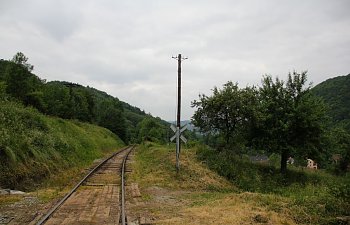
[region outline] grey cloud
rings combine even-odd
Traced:
[[[264,1],[257,0],[243,1],[222,0],[214,1],[207,0],[175,1],[117,1],[113,0],[91,1],[58,1],[31,0],[23,1],[14,0],[0,3],[0,42],[5,44],[0,45],[1,59],[18,51],[24,51],[35,66],[38,75],[49,80],[68,80],[99,88],[119,98],[165,119],[172,120],[176,100],[176,61],[170,57],[179,53],[189,57],[183,64],[183,118],[189,119],[193,111],[190,107],[190,102],[198,97],[198,93],[209,94],[214,86],[220,86],[228,80],[237,81],[241,86],[258,84],[263,74],[277,75],[283,78],[292,70],[309,70],[309,80],[318,83],[330,77],[349,73],[350,49],[350,15],[348,11],[350,4],[347,0],[330,1],[326,0]]]
[[[41,30],[43,35],[49,35],[58,41],[62,41],[72,35],[79,27],[80,23],[81,13],[79,9],[81,5],[73,1],[69,2],[65,2],[58,0],[44,1],[46,0],[24,1],[17,1],[15,0],[5,8],[3,17],[7,17],[12,19],[11,24],[8,25],[13,25],[21,23],[38,26],[36,27]]]

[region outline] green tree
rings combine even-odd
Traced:
[[[32,72],[34,68],[34,66],[28,63],[28,57],[27,57],[21,52],[19,52],[13,57],[12,62],[16,63],[17,65],[21,65],[23,68],[29,72]]]
[[[124,114],[123,109],[119,103],[115,101],[111,101],[105,100],[107,101],[102,102],[100,106],[100,110],[99,115],[98,124],[110,130],[116,134],[124,141],[126,141],[126,122]]]
[[[166,134],[167,132],[167,128],[166,126],[162,124],[160,119],[154,118],[152,116],[148,115],[137,125],[138,135],[138,139],[140,142],[145,141],[151,141],[163,143],[167,136]]]
[[[81,121],[88,122],[92,122],[97,120],[95,116],[95,101],[93,97],[91,92],[86,88],[80,85],[72,83],[66,82],[60,82],[54,81],[46,84],[44,90],[44,101],[47,106],[45,112],[51,115],[54,115],[69,119],[77,119]]]
[[[295,153],[305,155],[314,158],[318,156],[321,146],[321,141],[325,131],[324,126],[327,120],[325,107],[321,100],[310,93],[310,87],[304,87],[307,80],[306,71],[299,74],[295,71],[288,75],[288,79],[286,83],[278,78],[274,81],[271,76],[265,76],[262,81],[262,85],[259,90],[260,104],[259,104],[261,115],[259,123],[257,124],[256,141],[268,151],[281,154],[281,172],[285,173],[287,169],[287,160],[291,153]]]
[[[255,109],[254,102],[256,102],[256,91],[254,87],[252,88],[239,89],[238,85],[231,82],[227,82],[222,89],[214,88],[212,96],[207,96],[203,94],[199,96],[199,100],[192,101],[192,107],[197,108],[192,118],[193,124],[200,129],[201,132],[208,133],[221,134],[224,138],[226,146],[229,146],[232,139],[237,137],[240,129],[248,127],[247,122],[253,121],[251,118],[255,116],[254,109]]]
[[[74,88],[70,87],[70,99],[69,106],[70,104],[70,109],[72,112],[72,117],[81,121],[90,122],[92,121],[91,107],[89,105],[88,96],[89,96],[85,89],[81,88]]]
[[[46,106],[45,113],[67,119],[71,119],[72,117],[71,111],[69,104],[70,97],[69,92],[69,88],[65,86],[58,82],[50,82],[46,84],[45,83],[43,98]]]
[[[7,64],[5,71],[6,92],[12,96],[22,101],[26,105],[31,105],[39,109],[39,110],[43,110],[44,108],[42,97],[42,92],[43,82],[40,78],[35,75],[31,73],[33,69],[32,65],[28,63],[28,59],[23,53],[19,52],[13,57],[12,61]]]

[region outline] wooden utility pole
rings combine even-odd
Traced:
[[[180,120],[181,114],[181,63],[182,57],[181,59],[181,54],[179,54],[177,58],[178,62],[178,92],[177,109],[177,127],[180,127],[181,125],[181,118]]]
[[[180,153],[181,149],[181,144],[180,139],[185,142],[187,141],[185,137],[180,134],[186,129],[186,126],[182,128],[181,127],[181,62],[187,58],[181,56],[179,53],[177,57],[171,57],[178,61],[178,90],[177,109],[177,117],[176,126],[175,128],[172,124],[171,128],[175,133],[175,135],[169,140],[174,141],[172,140],[176,139],[176,167],[178,173],[180,167],[179,158]]]

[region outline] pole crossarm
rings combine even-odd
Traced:
[[[180,61],[184,61],[185,60],[189,58],[187,57],[183,57],[179,58],[179,56],[172,56],[173,59],[179,60],[180,58]],[[181,54],[180,53],[180,55],[181,55]]]

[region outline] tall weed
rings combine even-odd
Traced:
[[[107,129],[75,121],[69,121],[42,115],[36,109],[25,107],[19,103],[4,100],[0,100],[0,187],[5,188],[12,188],[25,190],[33,188],[35,183],[41,182],[45,178],[59,171],[88,164],[97,158],[102,156],[111,149],[120,147],[124,144],[118,137]]]

